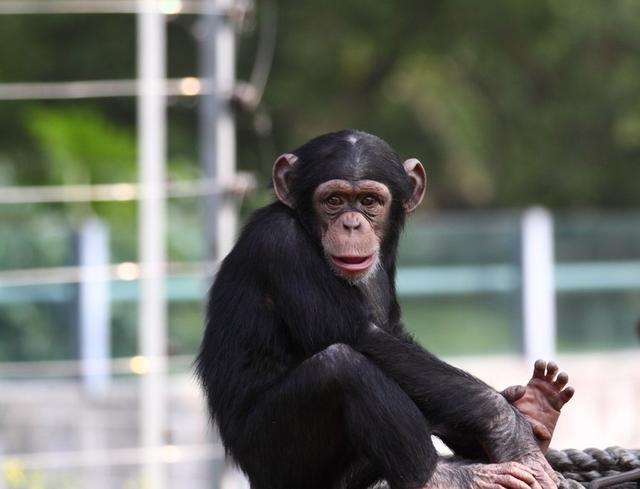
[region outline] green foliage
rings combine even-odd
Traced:
[[[37,107],[30,109],[26,116],[26,126],[40,150],[47,173],[47,182],[52,184],[110,183],[133,181],[136,177],[135,159],[136,155],[136,145],[134,134],[125,127],[119,126],[108,120],[99,112],[86,108],[71,107],[67,108],[54,108]]]
[[[286,149],[319,132],[351,125],[383,135],[405,156],[420,156],[427,165],[431,181],[429,205],[440,207],[518,206],[539,203],[557,208],[580,207],[632,207],[640,204],[640,195],[635,184],[640,174],[639,112],[640,7],[634,1],[498,1],[478,3],[468,0],[421,2],[356,2],[307,0],[287,3],[282,9],[282,34],[267,102],[273,110],[277,139]]]

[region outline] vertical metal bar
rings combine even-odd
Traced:
[[[92,397],[105,395],[110,381],[110,307],[109,298],[110,280],[108,268],[109,260],[109,234],[107,225],[96,216],[84,222],[77,233],[78,264],[81,268],[78,286],[78,314],[80,341],[81,380],[86,393]],[[90,450],[104,446],[106,431],[98,413],[91,408],[81,409],[77,416],[76,422],[80,428],[82,450]],[[85,473],[82,479],[86,487],[102,487],[105,483],[106,470],[100,468],[96,468]]]
[[[204,177],[213,179],[217,176],[216,167],[216,150],[217,144],[216,139],[215,122],[217,118],[219,102],[217,93],[205,93],[200,97],[199,110],[199,157]],[[215,80],[215,33],[221,20],[217,18],[214,0],[210,0],[206,5],[206,12],[200,16],[199,75],[202,80]],[[205,244],[205,259],[209,261],[215,260],[217,256],[217,248],[216,244],[217,234],[217,211],[219,198],[219,194],[210,194],[203,197],[203,215],[204,219],[203,226]]]
[[[236,169],[236,139],[235,122],[231,104],[231,96],[235,88],[235,60],[236,52],[234,23],[231,17],[224,15],[217,31],[215,44],[216,50],[216,68],[215,85],[224,100],[221,100],[219,113],[216,123],[216,131],[217,149],[216,153],[217,165],[217,177],[224,182],[232,182]],[[228,196],[222,199],[218,213],[217,231],[218,235],[218,259],[224,258],[233,247],[237,225],[237,213],[235,204],[232,198]],[[233,4],[232,0],[218,1],[219,8],[226,12],[230,11]]]
[[[235,34],[232,21],[226,14],[232,6],[233,0],[210,0],[206,2],[206,10],[200,17],[199,75],[202,80],[210,80],[214,88],[213,93],[203,94],[200,99],[199,112],[199,154],[203,175],[207,178],[230,181],[235,172],[235,124],[229,100],[235,86]],[[231,250],[237,225],[236,210],[233,202],[220,193],[204,196],[204,216],[205,258],[212,263],[221,259]],[[213,488],[221,487],[225,483],[220,480],[224,465],[224,461],[218,461],[210,466]]]
[[[530,363],[540,357],[549,360],[555,358],[556,348],[555,344],[556,334],[556,315],[554,273],[553,218],[547,210],[542,208],[533,208],[526,211],[522,220],[522,274],[523,296],[524,348],[526,358]]]
[[[159,448],[165,441],[164,437],[167,424],[167,358],[167,329],[165,285],[166,239],[166,202],[165,197],[166,163],[166,103],[164,91],[166,34],[164,17],[159,10],[160,4],[159,0],[138,0],[138,48],[137,52],[138,74],[138,159],[141,194],[139,205],[139,222],[138,247],[141,275],[138,328],[139,334],[139,350],[147,366],[146,372],[142,373],[140,384],[140,441],[146,455],[143,470],[144,487],[162,489],[167,485],[163,466],[156,456]]]
[[[231,181],[236,170],[235,123],[230,101],[235,85],[235,32],[233,22],[225,13],[231,9],[233,0],[212,0],[207,3],[207,11],[202,16],[202,36],[200,46],[200,75],[204,80],[213,80],[214,93],[201,97],[200,114],[200,158],[205,177],[227,182]],[[215,194],[205,198],[204,206],[206,253],[208,259],[222,259],[232,249],[237,225],[237,210],[232,200],[223,194]]]
[[[107,267],[109,263],[109,232],[105,224],[97,218],[93,218],[83,223],[78,236],[78,248],[80,272],[79,291],[80,358],[83,384],[87,392],[91,395],[99,395],[104,394],[109,385],[110,375],[110,359],[111,355],[110,340],[109,272]]]

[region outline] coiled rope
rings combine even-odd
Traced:
[[[546,458],[557,473],[560,479],[559,489],[581,489],[590,482],[603,477],[621,474],[636,469],[640,469],[640,450],[623,448],[614,446],[604,449],[589,448],[584,450],[569,449],[559,450],[550,449],[546,454]],[[636,482],[620,484],[611,487],[619,488],[637,487]]]

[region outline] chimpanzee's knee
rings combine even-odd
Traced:
[[[363,363],[368,361],[363,355],[347,344],[339,343],[331,345],[311,358],[316,373],[322,377],[324,381],[335,387],[343,387],[350,383],[358,377],[358,373],[364,367]]]
[[[336,363],[344,365],[347,364],[351,364],[363,355],[361,354],[348,345],[343,343],[334,343],[318,354],[323,358]]]

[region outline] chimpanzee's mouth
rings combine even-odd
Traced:
[[[359,272],[368,269],[372,265],[375,258],[375,254],[365,256],[331,256],[331,259],[336,267],[347,272]]]

